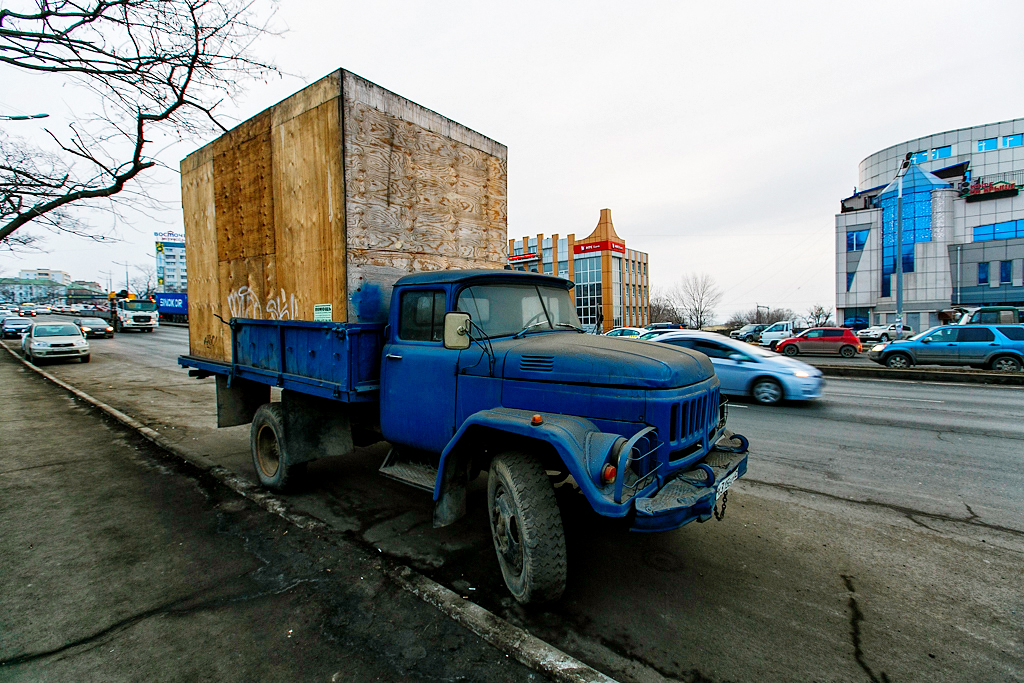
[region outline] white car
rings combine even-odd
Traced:
[[[856,332],[856,336],[863,341],[879,341],[885,343],[898,338],[906,339],[914,335],[913,329],[908,326],[903,326],[902,335],[897,334],[897,328],[895,324],[884,324],[869,327]]]
[[[33,323],[21,341],[23,355],[27,361],[34,363],[44,360],[65,358],[78,359],[83,363],[88,363],[90,359],[90,347],[81,330],[75,325],[71,323]]]
[[[648,331],[644,328],[630,327],[618,327],[607,332],[602,336],[629,338],[636,338]]]

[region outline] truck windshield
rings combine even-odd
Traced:
[[[124,301],[124,309],[131,311],[153,311],[157,310],[157,305],[155,302],[147,301]]]
[[[456,309],[471,314],[473,320],[490,338],[517,334],[525,329],[540,330],[580,328],[580,324],[573,302],[567,290],[543,285],[507,283],[470,286],[460,292]]]

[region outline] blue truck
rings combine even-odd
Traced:
[[[216,377],[218,426],[251,423],[250,444],[256,474],[263,486],[283,491],[310,459],[347,454],[355,447],[385,439],[392,446],[380,473],[432,494],[434,526],[451,525],[467,513],[467,484],[480,473],[487,472],[487,512],[498,561],[509,590],[521,604],[558,599],[566,586],[565,540],[553,482],[572,480],[594,511],[608,518],[625,518],[634,531],[670,531],[693,521],[703,522],[724,512],[728,487],[747,469],[747,439],[726,431],[727,407],[711,364],[705,356],[673,346],[588,335],[581,329],[571,291],[573,282],[557,277],[516,271],[480,269],[415,273],[395,281],[386,324],[232,319],[230,363],[185,355],[178,360],[195,377]],[[282,389],[280,402],[269,401],[273,385]]]
[[[161,292],[155,294],[155,298],[157,305],[157,309],[161,321],[180,323],[188,323],[188,298],[187,293],[181,292]]]

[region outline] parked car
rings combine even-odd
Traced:
[[[745,342],[756,342],[759,338],[761,332],[769,326],[766,324],[747,324],[737,330],[733,330],[729,334],[730,337]]]
[[[906,339],[914,335],[913,329],[908,326],[904,326],[902,330],[902,335],[897,333],[897,328],[895,324],[883,324],[865,328],[856,332],[856,336],[862,341],[876,341],[887,342],[899,338]]]
[[[109,322],[103,319],[94,317],[88,318],[77,318],[71,321],[81,329],[86,338],[92,337],[103,338],[112,338],[114,335],[114,329]]]
[[[686,329],[685,325],[681,323],[669,322],[657,322],[655,323],[651,323],[644,328],[647,330],[661,330],[668,329],[677,330]]]
[[[63,358],[77,358],[83,363],[88,363],[90,359],[90,349],[89,344],[79,327],[70,323],[33,323],[26,334],[22,338],[22,351],[26,360],[33,363],[43,360]]]
[[[758,402],[767,405],[775,404],[784,399],[795,400],[812,400],[821,397],[824,384],[821,370],[795,359],[782,357],[770,351],[714,333],[695,331],[677,331],[659,336],[655,341],[702,353],[710,359],[721,384],[721,391],[726,394],[749,396]]]
[[[5,339],[17,337],[31,326],[32,322],[21,317],[10,316],[3,319],[2,323],[0,323],[0,335]]]
[[[647,341],[656,339],[662,335],[669,333],[682,331],[681,330],[672,328],[661,329],[647,330],[638,337],[633,338],[635,339]]]
[[[977,368],[988,368],[1000,371],[1020,371],[1024,364],[1024,325],[971,325],[947,325],[932,328],[907,340],[900,340],[874,346],[868,354],[871,360],[891,368],[906,368],[915,365],[933,364],[944,365],[966,365]]]
[[[51,314],[52,310],[51,306],[44,304],[40,304],[35,307],[37,314]]]
[[[851,358],[862,351],[862,344],[855,334],[847,328],[831,327],[818,327],[809,329],[795,336],[780,341],[776,346],[775,351],[791,356],[799,354],[825,354],[840,355],[846,358]]]
[[[604,336],[614,337],[635,338],[647,332],[647,330],[643,328],[631,327],[618,327],[620,328],[615,328],[604,334]]]

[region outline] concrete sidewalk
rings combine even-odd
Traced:
[[[541,678],[386,579],[380,569],[382,560],[337,534],[306,532],[266,512],[195,467],[166,455],[147,441],[44,380],[5,353],[0,353],[0,588],[0,679],[7,681],[72,680],[76,681],[475,680],[536,680]]]

